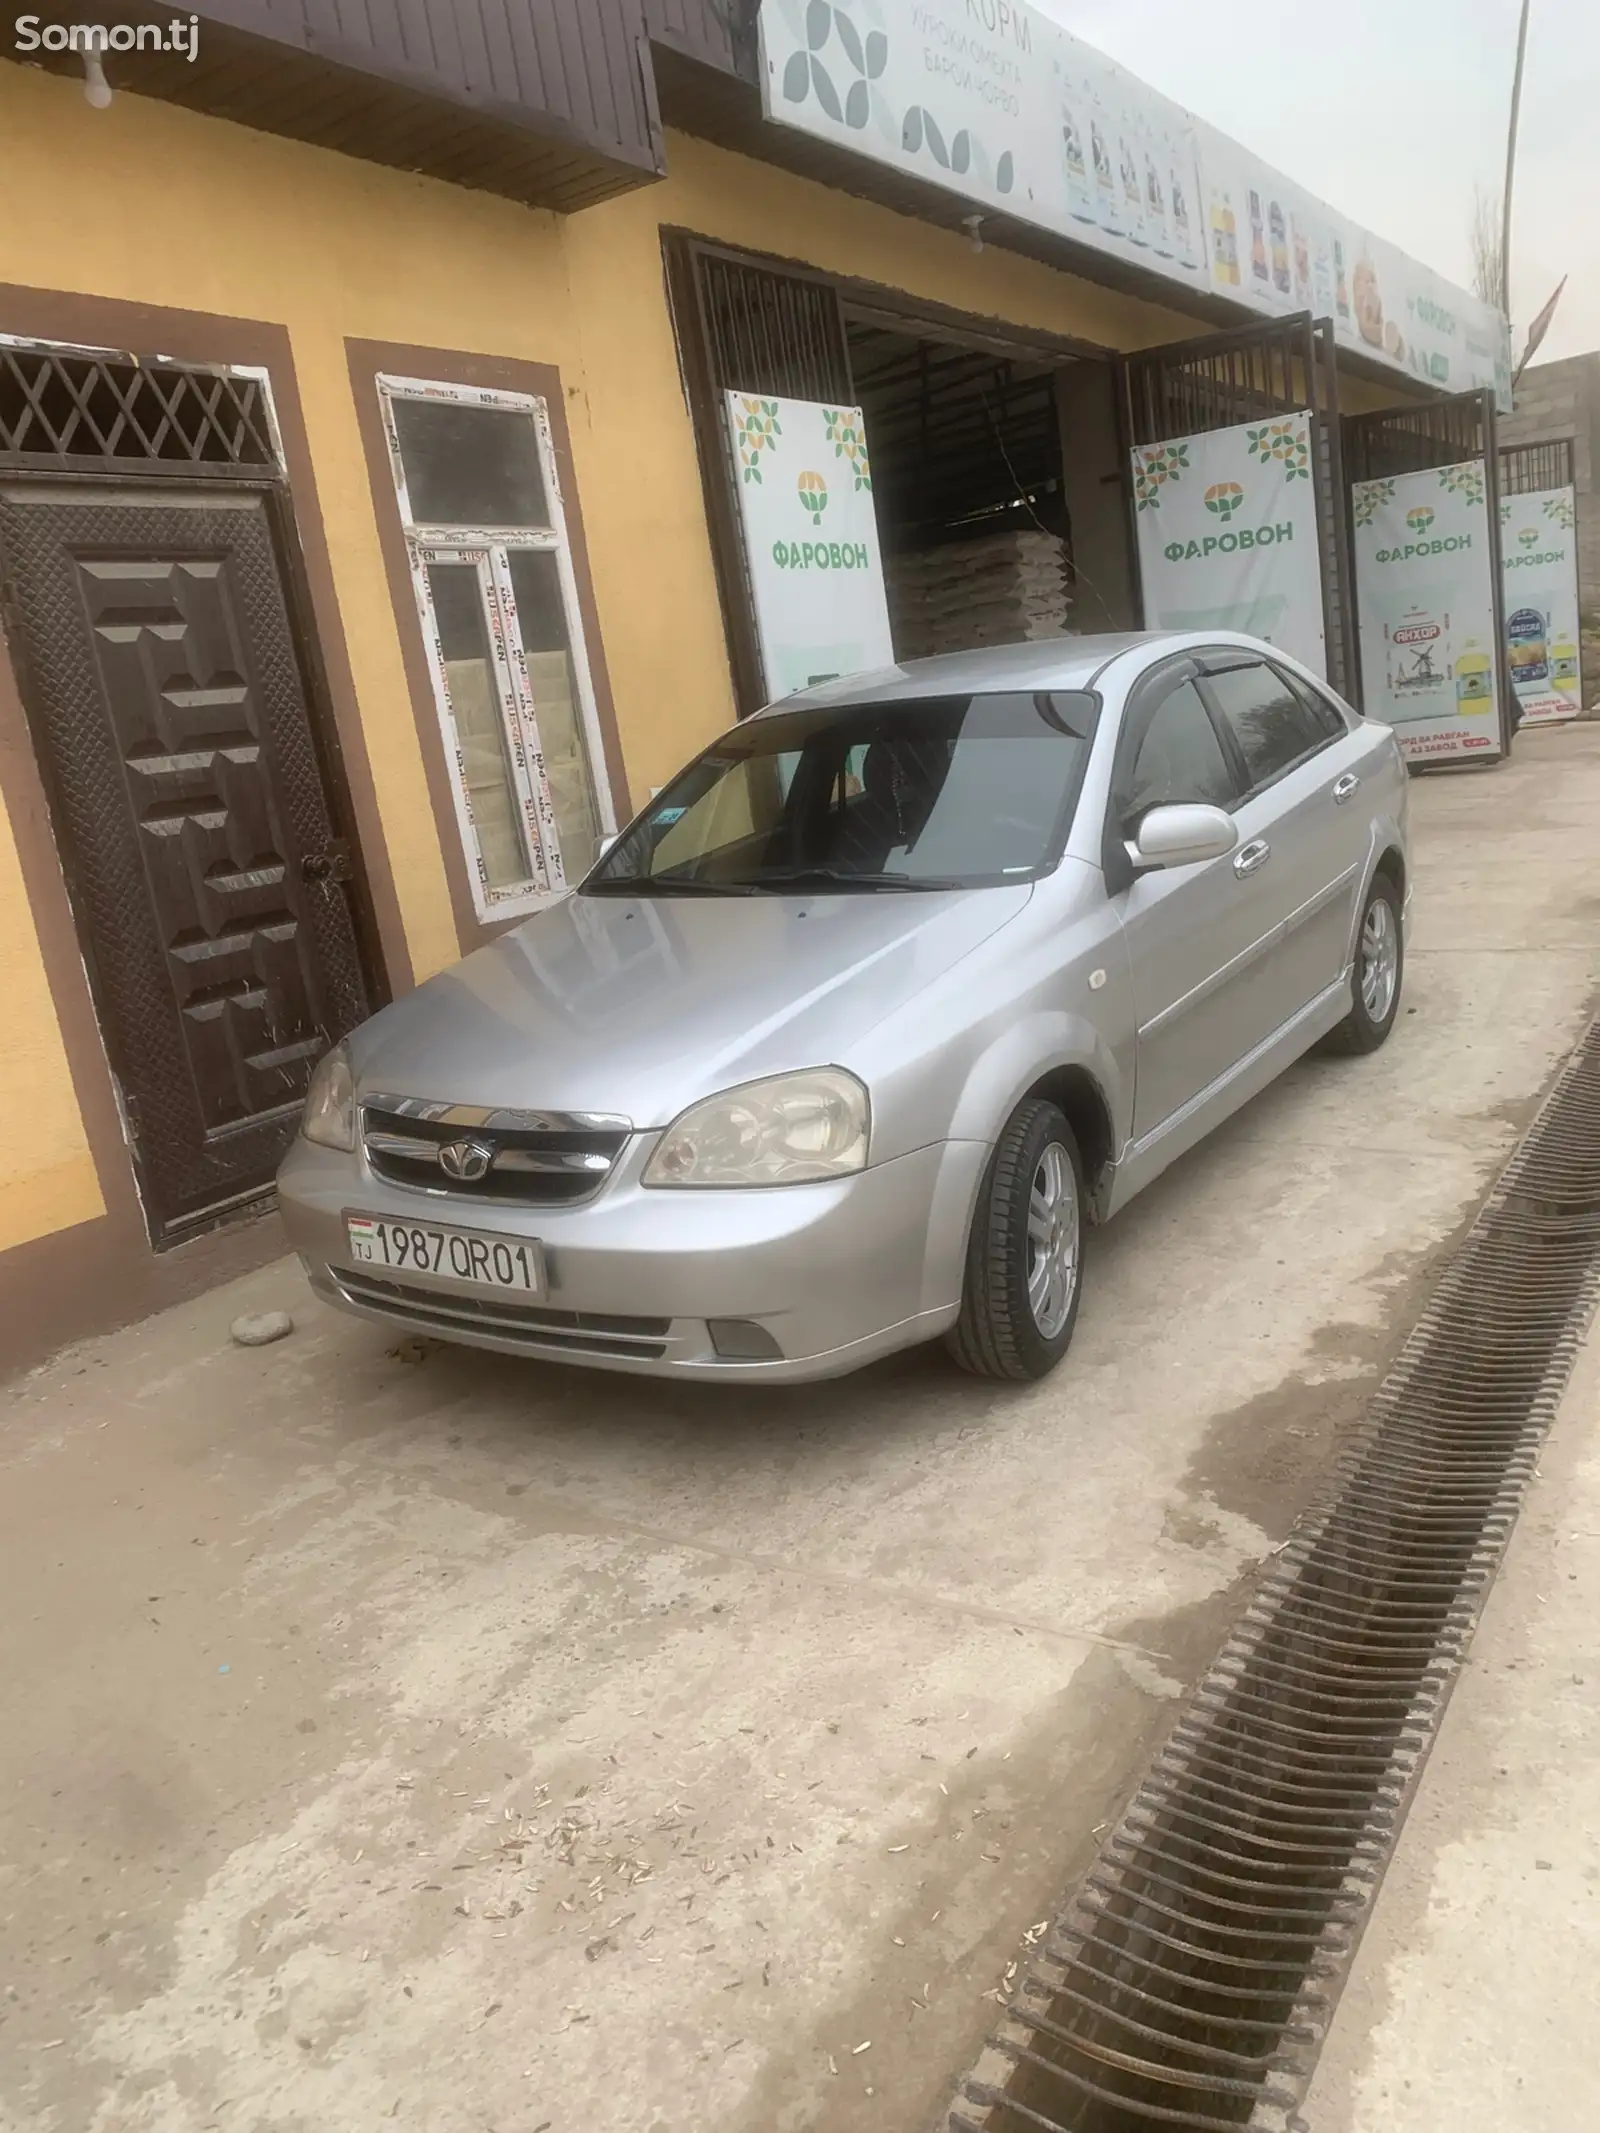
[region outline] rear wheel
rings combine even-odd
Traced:
[[[1014,1113],[1000,1137],[985,1178],[970,1236],[961,1316],[947,1338],[948,1350],[961,1367],[977,1375],[1016,1381],[1039,1380],[1057,1365],[1070,1343],[1081,1298],[1085,1199],[1081,1158],[1071,1128],[1057,1105],[1031,1098]]]
[[[1369,889],[1357,941],[1351,1012],[1329,1037],[1330,1049],[1348,1054],[1365,1054],[1374,1051],[1386,1041],[1397,1015],[1403,981],[1404,962],[1399,893],[1391,879],[1380,872]]]

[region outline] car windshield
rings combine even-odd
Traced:
[[[976,694],[773,712],[733,729],[668,785],[583,884],[584,893],[682,894],[839,893],[979,887],[1031,879],[1058,861],[1081,785],[1100,704],[1092,693],[1058,692]]]

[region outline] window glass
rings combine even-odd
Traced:
[[[451,786],[468,823],[465,840],[473,897],[480,917],[490,920],[534,907],[562,881],[575,886],[593,865],[610,815],[603,760],[591,753],[593,718],[580,617],[569,604],[571,561],[560,496],[547,484],[543,401],[511,395],[415,397],[419,384],[380,376],[378,386],[393,432],[409,559],[427,615],[427,646]],[[550,811],[544,814],[536,767],[549,787]],[[538,767],[531,760],[529,715],[538,735]]]
[[[566,878],[574,884],[592,865],[598,852],[599,822],[556,553],[547,549],[510,549],[508,567],[513,588],[516,626],[522,642]]]
[[[482,580],[477,564],[433,563],[427,571],[450,710],[457,735],[461,768],[488,887],[502,890],[528,880],[530,868],[509,758],[504,709],[493,664]]]
[[[825,893],[878,888],[971,886],[1025,879],[1054,862],[1077,799],[1098,714],[1098,700],[1085,693],[954,696],[892,704],[849,705],[765,715],[739,726],[664,789],[644,818],[603,860],[586,889],[654,893],[777,890],[796,880]]]
[[[1143,815],[1155,806],[1200,803],[1230,807],[1238,797],[1237,783],[1214,727],[1192,679],[1172,689],[1156,709],[1138,745],[1127,780],[1127,796],[1122,809],[1123,831],[1134,834]]]
[[[1325,738],[1339,738],[1351,731],[1346,716],[1335,701],[1297,676],[1285,675],[1285,679],[1306,704],[1315,722]]]
[[[1235,667],[1207,676],[1207,684],[1224,720],[1244,755],[1251,789],[1261,787],[1329,740],[1331,727],[1281,673],[1263,663]]]
[[[548,528],[551,522],[535,424],[530,412],[395,396],[391,401],[413,523],[470,528]]]

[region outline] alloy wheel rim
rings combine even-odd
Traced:
[[[1053,1141],[1042,1152],[1031,1181],[1028,1217],[1028,1294],[1031,1313],[1038,1332],[1047,1341],[1058,1337],[1069,1318],[1077,1286],[1080,1225],[1076,1176],[1066,1148]]]
[[[1369,1019],[1375,1024],[1383,1024],[1394,1002],[1398,961],[1398,938],[1392,910],[1386,899],[1380,898],[1371,905],[1364,922],[1362,938],[1361,985],[1363,1003]]]

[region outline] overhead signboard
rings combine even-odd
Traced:
[[[1325,678],[1326,644],[1309,413],[1302,413],[1136,448],[1132,454],[1136,526],[1146,628],[1240,630],[1270,641]]]
[[[1501,314],[1347,219],[1021,0],[761,0],[759,19],[764,107],[768,118],[947,188],[983,211],[1005,214],[1261,316],[1307,311],[1332,320],[1339,343],[1450,392],[1490,386],[1510,409],[1509,333]]]
[[[1523,722],[1549,723],[1577,717],[1582,709],[1575,489],[1570,487],[1506,496],[1501,503],[1501,538],[1507,660],[1511,684]]]
[[[1352,528],[1365,713],[1395,728],[1405,755],[1415,760],[1491,759],[1502,752],[1497,616],[1484,464],[1477,459],[1396,477],[1356,483],[1352,488]]]
[[[894,657],[862,411],[791,399],[729,392],[723,396],[768,701],[825,680],[891,665]]]

